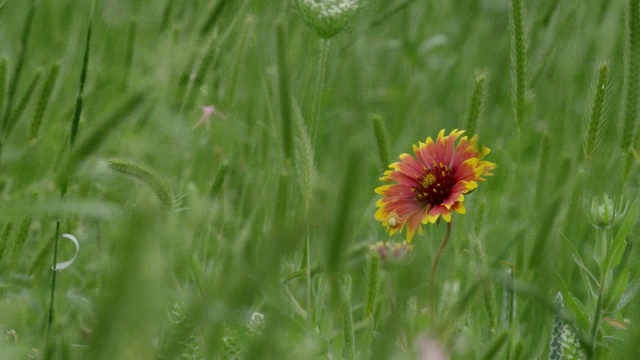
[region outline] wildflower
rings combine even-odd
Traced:
[[[249,329],[249,333],[254,336],[261,336],[263,333],[265,326],[265,316],[263,313],[257,312],[253,312],[250,318],[248,326]]]
[[[201,125],[209,126],[211,116],[214,115],[222,119],[226,119],[226,116],[215,108],[216,107],[212,105],[209,105],[205,106],[200,107],[202,111],[202,115],[199,120],[194,127],[195,128]]]
[[[400,154],[400,161],[390,165],[381,180],[394,183],[376,187],[375,192],[383,196],[376,204],[378,208],[374,217],[387,227],[387,231],[392,235],[403,230],[406,224],[407,230],[407,240],[410,242],[416,230],[422,234],[421,224],[434,223],[441,217],[447,222],[451,221],[452,210],[461,214],[465,214],[464,195],[474,190],[479,182],[484,181],[483,176],[493,175],[490,171],[494,169],[496,164],[482,160],[491,150],[485,146],[478,147],[476,135],[470,139],[460,136],[465,132],[455,129],[445,136],[445,131],[441,130],[435,142],[429,137],[422,143],[413,146],[415,157],[409,154]]]
[[[592,225],[598,228],[608,228],[622,217],[627,211],[629,203],[621,202],[617,208],[615,206],[615,199],[611,199],[605,194],[600,202],[597,198],[593,198],[589,214]]]
[[[331,38],[345,28],[357,12],[360,6],[360,0],[296,0],[295,2],[299,11],[307,25],[322,38]]]
[[[409,244],[405,241],[401,243],[388,242],[384,242],[380,241],[375,244],[370,246],[369,248],[372,254],[380,259],[384,263],[390,263],[395,264],[402,263],[410,257],[413,250],[413,245]]]

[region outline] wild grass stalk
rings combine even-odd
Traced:
[[[12,251],[12,247],[10,243],[9,242],[13,227],[13,223],[9,222],[3,226],[2,232],[0,236],[0,261],[2,260],[6,253]]]
[[[318,59],[316,86],[312,97],[313,101],[312,106],[311,126],[312,132],[312,138],[316,139],[317,129],[319,125],[320,111],[320,106],[323,95],[325,84],[328,54],[330,49],[330,39],[321,38],[319,41],[320,43],[320,49]]]
[[[58,255],[58,245],[60,234],[60,221],[57,221],[54,235],[53,252],[52,267],[51,269],[52,273],[50,287],[50,294],[49,305],[46,329],[46,338],[45,359],[50,359],[55,348],[54,341],[51,337],[52,327],[54,319],[54,312],[55,296],[57,279],[55,267],[57,263]]]
[[[253,16],[249,16],[245,19],[243,28],[237,48],[237,54],[233,63],[228,83],[228,87],[225,98],[225,103],[232,105],[234,102],[240,71],[244,62],[249,43],[249,39],[255,36],[254,29],[256,20]]]
[[[219,0],[210,10],[208,15],[205,21],[202,25],[200,29],[200,36],[204,36],[210,33],[213,28],[217,23],[224,9],[230,2],[230,0]]]
[[[81,71],[79,83],[78,93],[77,93],[75,109],[71,125],[70,140],[69,139],[70,147],[74,145],[79,128],[79,124],[83,106],[84,89],[86,81],[87,75],[87,68],[89,60],[90,46],[91,42],[92,22],[90,21],[88,25],[87,30],[84,52]]]
[[[220,195],[226,177],[229,169],[229,164],[224,162],[215,177],[210,189],[209,194],[210,197],[216,197]]]
[[[21,117],[31,99],[34,98],[35,90],[39,83],[42,75],[42,71],[37,70],[34,74],[27,88],[18,103],[10,117],[5,129],[4,134],[5,138],[3,139],[6,141]]]
[[[351,360],[355,358],[355,343],[354,328],[353,315],[351,305],[351,278],[347,276],[340,286],[340,300],[341,306],[342,328],[344,339],[344,349],[343,353],[344,359]]]
[[[379,291],[378,286],[379,276],[378,278],[380,263],[380,258],[374,255],[370,257],[369,265],[368,280],[366,303],[364,314],[365,318],[372,322],[373,321],[373,317],[377,303],[378,291]]]
[[[287,40],[285,30],[285,25],[283,21],[279,21],[276,25],[277,66],[278,68],[278,83],[280,103],[281,130],[282,142],[284,157],[286,160],[293,161],[294,151],[291,101],[289,85],[289,77],[287,60],[286,55],[286,48]]]
[[[486,88],[487,77],[485,73],[481,73],[476,76],[475,84],[472,97],[469,106],[465,128],[467,134],[475,134],[477,126],[482,110],[484,100],[485,96]]]
[[[31,142],[35,141],[38,137],[44,115],[50,100],[59,71],[59,64],[53,64],[49,70],[48,75],[42,88],[35,112],[31,124],[28,139]]]
[[[307,316],[307,327],[310,331],[312,325],[311,310],[312,297],[311,284],[311,242],[310,219],[309,209],[317,176],[314,151],[312,141],[309,135],[301,112],[299,108],[295,105],[296,121],[296,138],[297,160],[295,163],[296,175],[304,204],[306,236],[306,244],[303,259],[307,279],[307,306],[306,310]]]
[[[201,61],[193,73],[189,73],[188,78],[189,78],[188,83],[183,96],[183,100],[181,104],[180,112],[182,115],[186,111],[193,109],[200,93],[200,89],[213,67],[219,47],[220,39],[218,31],[214,31],[211,35],[203,52]],[[188,72],[192,70],[190,65]]]
[[[382,117],[380,115],[374,114],[372,117],[372,121],[378,152],[379,157],[381,164],[382,169],[385,170],[390,163],[387,134],[384,126]]]
[[[112,158],[108,160],[109,167],[114,170],[123,174],[131,176],[140,181],[149,187],[160,201],[163,206],[169,208],[173,202],[173,196],[167,182],[147,167],[128,160]]]
[[[512,84],[512,88],[514,112],[518,133],[520,134],[524,126],[525,118],[526,94],[527,90],[527,51],[524,30],[525,32],[523,5],[521,0],[511,0],[511,22],[510,26],[511,38],[511,71],[513,80]]]
[[[635,137],[638,106],[638,99],[640,88],[640,0],[629,0],[628,4],[627,21],[627,43],[625,55],[625,75],[624,75],[626,90],[623,126],[621,140],[621,147],[624,152],[628,151]]]
[[[609,92],[608,79],[607,81],[609,67],[607,63],[604,63],[599,66],[597,83],[590,113],[589,121],[585,123],[585,130],[583,140],[583,149],[586,160],[587,158],[588,161],[598,148],[604,135],[605,123],[605,119],[607,111],[607,96]]]
[[[0,114],[4,114],[4,110],[6,98],[7,90],[7,61],[6,57],[0,57]]]
[[[124,67],[123,82],[124,86],[129,85],[136,45],[137,25],[137,20],[131,20],[127,37],[126,50],[124,62]]]
[[[21,80],[22,70],[26,60],[25,55],[27,48],[36,8],[35,1],[31,1],[31,2],[23,30],[21,34],[21,40],[18,54],[16,58],[15,69],[7,90],[7,97],[2,118],[2,122],[0,124],[0,151],[1,153],[2,146],[8,136],[8,130],[10,126],[11,118],[14,111],[13,106],[18,87]]]
[[[57,177],[57,181],[63,195],[66,193],[69,178],[74,172],[79,164],[83,161],[101,145],[106,139],[108,134],[112,132],[132,114],[140,108],[144,102],[144,97],[140,94],[135,94],[130,96],[123,101],[107,116],[103,120],[93,127],[78,145],[74,147],[63,164]]]

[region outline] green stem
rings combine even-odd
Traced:
[[[305,205],[305,219],[307,235],[306,238],[306,266],[307,288],[306,290],[307,294],[306,309],[307,315],[306,320],[307,330],[310,331],[312,325],[311,300],[311,287],[312,289],[311,280],[310,240],[309,214],[309,206],[308,201]]]
[[[57,275],[57,271],[55,270],[57,262],[58,245],[58,241],[60,236],[60,221],[56,221],[56,227],[54,241],[53,263],[52,266],[51,287],[50,292],[50,300],[48,316],[47,324],[46,337],[46,343],[47,353],[49,353],[51,349],[50,346],[50,337],[51,329],[54,317],[54,306],[55,294]]]
[[[448,242],[450,238],[452,223],[448,221],[445,237],[440,245],[433,262],[432,265],[430,277],[430,286],[431,312],[432,316],[435,315],[435,277],[437,269],[442,253]]]
[[[597,340],[597,336],[600,322],[601,314],[601,309],[603,289],[603,283],[601,283],[599,288],[597,301],[593,320],[590,333],[591,345],[591,358],[596,358]]]
[[[319,114],[320,100],[324,87],[325,80],[326,74],[326,67],[328,55],[330,44],[330,40],[322,38],[320,41],[320,52],[318,66],[318,76],[316,84],[316,87],[313,99],[313,111],[311,119],[312,123],[311,130],[312,128],[312,139],[315,139],[316,132],[319,120]]]

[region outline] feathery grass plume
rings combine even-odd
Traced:
[[[624,76],[626,85],[626,91],[624,115],[624,122],[621,146],[623,151],[627,152],[635,137],[638,100],[640,90],[640,0],[629,0],[629,5],[627,14],[628,18],[627,36],[628,41],[626,49],[625,63],[626,67]]]
[[[590,115],[588,123],[585,120],[585,127],[583,142],[583,150],[586,159],[590,159],[597,149],[601,142],[604,131],[604,127],[607,110],[607,100],[609,91],[608,80],[608,71],[609,67],[607,63],[602,63],[599,67],[597,84]]]
[[[293,142],[292,119],[291,100],[290,96],[288,67],[286,57],[286,45],[287,43],[285,25],[281,19],[276,26],[277,63],[278,71],[278,80],[279,88],[281,117],[282,121],[281,126],[284,155],[286,160],[293,160],[294,145]]]
[[[372,122],[377,145],[378,149],[379,157],[382,164],[382,168],[385,169],[391,162],[389,156],[388,144],[386,132],[383,122],[383,120],[381,116],[377,114],[373,114],[372,118]]]
[[[34,116],[31,123],[29,135],[28,141],[33,141],[37,139],[38,135],[42,122],[43,117],[49,102],[60,68],[59,64],[54,64],[50,69],[47,77],[42,89],[36,109]]]
[[[0,114],[3,114],[7,89],[7,59],[4,57],[0,57]]]
[[[107,137],[109,133],[113,131],[132,113],[139,109],[144,101],[144,97],[140,94],[135,94],[130,96],[118,106],[117,106],[113,112],[94,127],[85,137],[83,141],[78,144],[68,156],[61,168],[57,178],[57,183],[60,188],[63,195],[65,194],[69,179],[79,164],[98,148]]]
[[[131,176],[137,179],[149,187],[155,194],[163,205],[167,207],[171,206],[173,197],[166,181],[145,166],[128,160],[127,160],[113,158],[108,160],[109,167],[114,170],[123,174]]]
[[[369,271],[368,278],[368,284],[367,299],[365,308],[364,313],[365,318],[370,319],[373,315],[376,306],[378,291],[378,276],[379,270],[380,260],[379,256],[374,255],[370,257]]]
[[[360,0],[295,0],[296,6],[304,21],[319,37],[327,39],[334,36],[347,27],[360,8]]]
[[[229,167],[228,163],[224,162],[216,175],[216,176],[213,182],[210,190],[209,195],[212,198],[219,195],[222,189],[226,175],[228,171]]]
[[[524,27],[524,18],[522,0],[511,0],[511,22],[510,26],[511,34],[511,55],[512,61],[511,63],[512,81],[513,88],[512,89],[514,110],[517,128],[520,133],[524,125],[525,107],[526,103],[525,100],[527,89],[526,71],[527,69],[527,50],[525,40]]]
[[[477,268],[476,272],[479,274],[482,290],[483,300],[487,314],[491,331],[495,330],[497,326],[496,313],[496,306],[494,296],[494,288],[492,282],[482,274],[487,272],[486,256],[480,239],[477,235],[470,238],[470,249],[476,263]]]
[[[79,83],[79,87],[76,99],[76,104],[71,126],[70,139],[70,145],[73,146],[75,142],[77,136],[80,119],[82,111],[83,103],[84,89],[86,81],[87,73],[87,67],[89,59],[90,48],[92,27],[92,21],[90,20],[88,25],[85,44],[82,66]]]
[[[479,118],[481,114],[483,102],[484,102],[485,98],[486,83],[487,79],[486,73],[482,72],[476,76],[476,79],[472,97],[469,105],[469,109],[467,117],[466,125],[466,129],[467,133],[471,134],[475,134]]]
[[[201,359],[201,351],[196,337],[194,333],[195,329],[193,322],[189,315],[189,310],[185,304],[179,303],[174,303],[168,314],[169,321],[171,324],[171,329],[162,335],[162,340],[157,353],[157,358],[161,360],[170,359]]]
[[[245,63],[244,60],[250,38],[254,39],[255,31],[255,25],[256,21],[254,16],[247,16],[244,22],[243,29],[241,33],[237,51],[230,75],[228,84],[228,88],[226,92],[226,104],[232,104],[235,96],[240,70]]]
[[[343,358],[348,360],[355,358],[355,343],[353,319],[350,296],[351,292],[351,277],[346,276],[341,285],[339,290],[340,298],[341,312],[344,341]]]
[[[224,8],[231,0],[218,0],[215,6],[212,7],[206,21],[203,24],[200,29],[200,36],[204,36],[210,32],[217,22]]]
[[[35,92],[35,89],[39,83],[41,78],[42,72],[41,70],[37,70],[34,74],[27,88],[21,98],[10,117],[6,127],[4,130],[4,137],[2,140],[6,141],[8,137],[13,130],[18,121],[27,107],[27,105],[32,98]]]
[[[18,53],[15,70],[8,87],[7,92],[6,106],[4,108],[3,116],[0,125],[0,141],[4,141],[8,137],[7,130],[9,127],[13,110],[13,104],[19,83],[21,79],[22,69],[24,65],[25,57],[25,53],[27,48],[29,36],[31,29],[35,12],[35,1],[32,0],[22,33],[20,45],[18,49]]]
[[[181,106],[180,113],[184,113],[185,110],[195,108],[195,103],[200,93],[200,88],[203,84],[206,77],[211,69],[219,47],[219,40],[218,31],[215,31],[212,35],[203,53],[200,63],[193,74],[189,75],[190,81],[188,82],[186,90],[184,94],[184,99]]]
[[[298,106],[294,102],[294,107],[296,122],[296,137],[295,137],[297,148],[298,157],[295,165],[298,181],[305,204],[307,208],[309,206],[317,176],[317,172],[315,166],[315,158],[313,146],[309,135],[301,112]]]

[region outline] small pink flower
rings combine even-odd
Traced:
[[[212,115],[214,115],[221,119],[225,120],[226,116],[215,108],[215,106],[211,105],[201,106],[202,113],[201,117],[194,127],[195,128],[203,124],[208,127],[210,124],[210,119]]]

